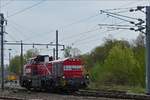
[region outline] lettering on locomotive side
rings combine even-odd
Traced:
[[[64,70],[80,70],[81,68],[81,66],[75,66],[71,65],[69,66],[64,66]]]

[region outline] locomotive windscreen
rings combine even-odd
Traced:
[[[47,55],[41,55],[37,56],[37,59],[35,59],[39,62],[48,62],[49,60],[49,56]]]

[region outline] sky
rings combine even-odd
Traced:
[[[22,40],[25,43],[48,43],[52,42],[55,43],[55,31],[58,30],[59,32],[59,44],[63,44],[66,46],[71,46],[80,50],[82,54],[90,52],[97,46],[101,45],[107,37],[112,37],[118,39],[122,39],[130,41],[134,40],[140,33],[128,30],[115,30],[109,29],[105,27],[101,27],[97,24],[115,24],[130,25],[129,23],[115,18],[109,17],[105,14],[101,14],[100,11],[101,10],[120,8],[129,8],[139,6],[147,6],[150,4],[150,0],[0,0],[0,12],[3,13],[8,23],[5,29],[8,34],[5,34],[5,40],[10,41],[18,41]],[[111,12],[115,12],[122,11],[118,14],[120,14],[132,17],[145,19],[145,14],[140,12],[129,12],[128,9],[122,9],[120,10],[107,10]],[[5,45],[5,62],[8,63],[8,49],[12,48],[11,53],[11,57],[15,56],[20,54],[20,46],[11,46]],[[46,46],[34,46],[39,50],[41,54],[47,54],[52,55],[52,51],[53,47],[46,48]],[[32,48],[32,46],[24,46],[24,52]],[[59,50],[59,56],[62,57],[62,52],[64,51]],[[60,46],[59,49],[63,49]]]

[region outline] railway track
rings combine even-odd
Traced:
[[[103,91],[99,90],[80,90],[76,92],[75,91],[75,95],[80,96],[84,96],[99,97],[113,98],[120,99],[129,99],[132,100],[130,99],[135,100],[150,100],[150,95],[138,94],[131,94],[127,93],[124,91],[109,91],[101,90]]]
[[[134,94],[130,94],[125,91],[121,91],[109,90],[93,90],[89,89],[87,90],[80,90],[73,93],[69,93],[66,95],[70,95],[82,97],[102,97],[106,98],[121,99],[140,100],[150,100],[150,95]],[[28,94],[28,92],[30,93],[29,94],[35,93],[39,93],[38,92],[34,92],[30,91],[25,90],[27,89],[21,88],[17,88],[13,87],[13,88],[6,87],[5,89],[6,89],[13,92],[17,94],[18,93],[24,93],[22,94],[26,93]],[[2,99],[4,100],[8,99],[6,100],[25,100],[21,98],[12,97],[0,96],[0,100]],[[48,92],[46,93],[45,91],[44,93],[48,94]],[[58,94],[60,93],[55,93]]]
[[[12,97],[0,96],[0,100],[23,100],[25,99],[14,97]]]

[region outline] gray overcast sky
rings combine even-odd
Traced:
[[[137,32],[132,32],[128,30],[121,30],[109,31],[109,33],[107,28],[97,29],[101,27],[97,25],[103,23],[116,24],[114,23],[129,24],[120,20],[109,17],[108,17],[104,14],[100,14],[100,10],[102,9],[125,8],[130,7],[134,7],[142,5],[147,6],[145,5],[149,5],[150,1],[150,0],[55,0],[1,0],[1,12],[5,14],[6,19],[8,20],[8,24],[6,27],[6,31],[10,34],[6,35],[5,34],[5,39],[9,41],[15,41],[22,40],[27,43],[46,43],[55,42],[55,30],[58,29],[59,31],[59,43],[67,45],[71,45],[80,49],[82,53],[90,52],[93,48],[103,43],[104,41],[104,37],[108,37],[111,34],[114,38],[130,40],[135,39],[138,34]],[[126,12],[120,14],[131,16],[136,18],[140,17],[144,18],[144,14],[137,12],[133,13]],[[5,49],[12,48],[12,55],[19,54],[19,47],[15,46],[5,46]],[[36,48],[40,48],[41,54],[46,54],[48,53],[52,54],[51,47],[47,50],[46,47],[37,47]],[[25,10],[20,13],[15,13],[17,12],[38,3],[39,2],[41,3],[27,10]],[[5,51],[5,57],[7,63],[8,55],[8,50]],[[27,46],[29,47],[25,47],[25,51],[32,48],[32,46]],[[93,31],[91,32],[88,31]]]

